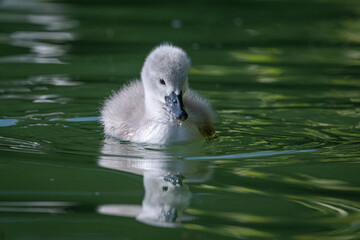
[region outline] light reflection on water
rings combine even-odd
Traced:
[[[0,38],[0,42],[8,44],[12,46],[21,47],[25,49],[29,49],[29,53],[18,55],[0,56],[0,63],[25,63],[48,64],[64,64],[64,62],[60,59],[65,56],[68,51],[65,44],[75,39],[74,33],[68,32],[64,32],[62,31],[74,28],[78,26],[78,22],[70,19],[61,13],[66,7],[65,5],[48,3],[43,3],[37,0],[29,0],[31,1],[22,0],[10,1],[6,0],[1,2],[0,9],[22,10],[28,12],[28,14],[7,13],[1,16],[0,20],[9,24],[13,23],[34,24],[40,26],[40,31],[19,31],[9,34],[2,34]],[[47,15],[50,10],[57,10],[53,15]],[[45,10],[45,14],[41,12]]]
[[[73,99],[68,97],[64,97],[59,94],[55,93],[49,93],[49,86],[57,86],[61,87],[81,85],[83,83],[76,81],[72,80],[69,76],[58,74],[53,75],[45,75],[31,76],[27,79],[23,80],[24,79],[7,79],[0,82],[0,99],[21,99],[30,100],[34,103],[56,103],[65,104],[72,101]]]

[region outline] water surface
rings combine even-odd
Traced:
[[[160,239],[166,237],[173,239],[360,239],[360,234],[360,137],[360,3],[356,1],[207,1],[166,3],[161,1],[149,2],[4,0],[0,2],[0,172],[0,239]],[[191,57],[190,86],[209,100],[217,113],[216,130],[218,138],[213,141],[166,146],[126,143],[104,137],[98,119],[101,105],[110,92],[139,75],[143,61],[153,47],[166,40],[184,48]]]

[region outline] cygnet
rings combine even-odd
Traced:
[[[126,141],[155,144],[166,144],[180,142],[193,141],[212,137],[215,133],[214,126],[215,115],[208,102],[193,90],[189,88],[188,79],[188,72],[190,68],[190,60],[185,51],[178,47],[168,44],[162,44],[152,50],[146,58],[141,71],[141,80],[135,80],[122,87],[119,91],[112,94],[105,102],[101,111],[101,121],[104,126],[104,130],[105,134]]]

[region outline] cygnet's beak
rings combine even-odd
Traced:
[[[188,115],[184,109],[184,105],[182,99],[182,93],[181,91],[179,95],[176,95],[173,91],[170,95],[165,97],[166,104],[168,105],[173,115],[177,121],[185,121],[188,117]]]

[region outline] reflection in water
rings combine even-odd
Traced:
[[[1,151],[20,152],[36,154],[45,154],[44,149],[44,148],[39,142],[26,140],[21,139],[17,138],[12,138],[8,137],[0,136],[0,149]]]
[[[79,82],[73,81],[69,76],[65,75],[41,75],[39,76],[33,76],[28,79],[27,83],[31,85],[45,85],[64,86],[74,86],[82,84]]]
[[[177,226],[181,222],[191,218],[184,214],[184,209],[189,205],[191,193],[186,183],[193,182],[205,182],[210,178],[212,171],[208,164],[198,161],[187,161],[181,160],[181,152],[171,152],[172,149],[151,149],[137,145],[120,143],[117,139],[106,138],[102,150],[103,155],[98,159],[98,164],[103,167],[143,175],[143,180],[145,191],[145,195],[141,206],[131,205],[103,205],[98,208],[98,212],[103,214],[133,217],[142,222],[152,225],[171,227]]]
[[[0,2],[0,9],[15,10],[25,11],[25,14],[7,13],[0,17],[0,22],[11,23],[34,24],[40,26],[42,31],[18,31],[8,34],[3,34],[0,38],[0,43],[3,43],[18,47],[29,48],[31,53],[18,55],[2,56],[0,58],[0,63],[26,63],[49,64],[60,64],[65,63],[59,59],[67,53],[66,43],[75,39],[75,37],[72,33],[63,31],[78,26],[78,21],[73,20],[62,14],[65,9],[65,5],[57,4],[43,3],[42,1],[34,0],[19,0],[13,1],[7,0]],[[54,14],[49,16],[49,12]]]
[[[63,74],[55,74],[51,75],[43,75],[31,76],[24,80],[14,80],[12,79],[0,81],[0,93],[2,93],[0,99],[23,99],[32,100],[33,103],[58,103],[63,104],[67,103],[72,100],[72,98],[64,97],[58,94],[54,94],[48,93],[49,85],[62,87],[75,86],[83,84],[72,79],[67,75]],[[47,91],[48,94],[41,94],[39,93]]]
[[[66,208],[73,207],[71,206],[76,206],[76,204],[71,202],[61,202],[39,201],[33,201],[29,202],[25,201],[23,202],[0,202],[0,212],[6,212],[27,213],[42,213],[57,214],[61,214],[66,213]]]

